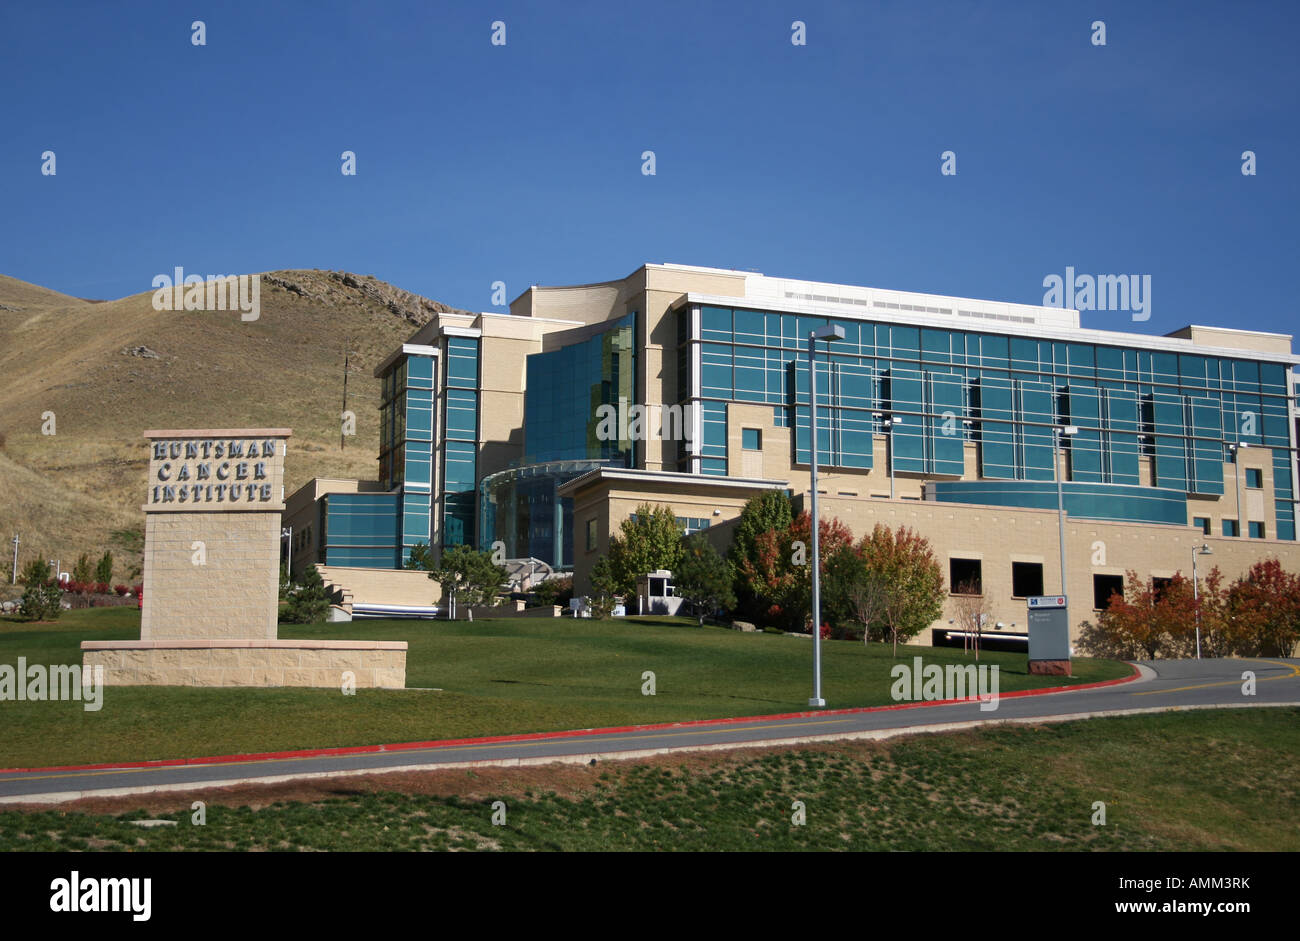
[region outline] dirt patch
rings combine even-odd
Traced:
[[[442,769],[329,778],[319,778],[263,784],[249,783],[229,787],[107,797],[95,797],[55,804],[9,804],[0,809],[27,812],[53,811],[93,814],[117,814],[143,809],[153,816],[190,810],[193,802],[201,800],[208,806],[247,806],[256,810],[278,802],[310,803],[337,798],[386,793],[441,797],[457,796],[469,800],[504,799],[549,793],[565,799],[581,798],[595,791],[598,785],[611,786],[640,769],[659,769],[688,778],[696,775],[725,772],[764,756],[797,752],[866,761],[887,754],[890,742],[845,741],[820,744],[800,744],[680,753],[585,765],[560,763],[506,768]]]

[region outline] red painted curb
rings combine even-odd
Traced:
[[[654,724],[444,740],[261,753],[101,764],[0,769],[0,774],[22,772],[83,771],[113,769],[154,768],[227,763],[247,763],[439,748],[443,747],[585,737],[596,735],[704,726],[717,726],[740,723],[890,711],[949,705],[977,701],[975,696],[964,699],[938,700],[869,707],[684,721]],[[999,700],[1107,687],[1133,682],[1141,676],[1140,670],[1131,663],[1132,673],[1127,677],[1093,683],[999,693]]]

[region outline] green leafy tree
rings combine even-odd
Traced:
[[[833,549],[828,554],[821,583],[821,610],[823,621],[831,626],[833,638],[841,639],[848,631],[861,629],[865,641],[873,629],[879,630],[882,597],[887,587],[877,573],[868,570],[853,543],[848,543]]]
[[[609,556],[600,556],[593,565],[589,577],[593,594],[587,598],[594,618],[603,619],[608,616],[614,604],[614,599],[618,591],[618,581],[614,573],[614,568]]]
[[[705,614],[720,608],[729,609],[734,607],[736,601],[732,586],[732,574],[728,563],[717,551],[704,533],[698,532],[684,539],[682,556],[674,570],[673,584],[676,595],[685,599],[695,606],[702,627]]]
[[[294,590],[289,593],[284,618],[287,622],[304,624],[324,622],[327,618],[331,603],[331,598],[316,567],[310,564],[303,572],[302,583]]]
[[[533,593],[539,606],[556,605],[566,608],[573,596],[573,580],[571,576],[556,578],[549,578],[539,584]]]
[[[88,554],[82,553],[72,569],[72,581],[83,584],[92,582],[94,579],[94,570],[93,565]]]
[[[900,639],[905,641],[915,636],[941,616],[944,597],[944,583],[942,569],[927,539],[904,525],[895,530],[878,523],[857,545],[856,549],[866,569],[876,575],[887,588],[882,600],[879,622],[892,638],[894,656]]]
[[[509,578],[505,568],[494,563],[490,553],[474,549],[466,544],[443,548],[441,560],[428,573],[429,578],[439,582],[445,596],[455,598],[458,602],[469,605],[490,605]]]
[[[662,569],[674,571],[681,557],[683,526],[677,522],[673,511],[669,506],[640,504],[635,515],[623,521],[619,533],[610,540],[609,557],[618,592],[625,595],[634,594],[637,577]]]
[[[436,561],[429,545],[423,542],[418,542],[412,548],[404,565],[406,569],[430,571],[436,566]]]
[[[20,604],[22,616],[25,620],[39,621],[54,620],[58,618],[62,610],[61,606],[62,594],[59,588],[51,583],[52,575],[49,564],[42,559],[35,559],[24,568],[21,578],[25,588]]]
[[[112,585],[112,581],[114,562],[111,551],[106,550],[96,565],[94,573],[94,581],[97,583]]]
[[[839,590],[842,603],[850,618],[862,627],[862,637],[864,644],[869,643],[873,636],[881,636],[884,632],[883,624],[891,587],[881,573],[868,569],[854,550],[842,554],[843,558],[832,564],[831,571],[837,575],[839,580],[832,583],[834,588]]]
[[[760,564],[758,538],[769,531],[782,532],[789,528],[794,518],[792,503],[785,491],[769,490],[749,499],[736,522],[733,532],[733,538],[727,557],[739,609],[752,617],[760,618],[768,608],[752,590],[744,574],[747,564],[750,570],[756,570]]]

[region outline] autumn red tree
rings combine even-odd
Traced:
[[[1275,558],[1255,563],[1246,575],[1234,582],[1227,592],[1227,615],[1235,651],[1242,656],[1264,656],[1291,657],[1300,639],[1300,576],[1285,571]]]
[[[784,529],[771,529],[756,536],[754,540],[754,557],[740,560],[739,575],[743,588],[766,605],[769,619],[791,630],[808,630],[811,622],[811,518],[807,512],[802,512]],[[841,521],[833,519],[819,520],[819,539],[820,573],[824,579],[827,572],[827,563],[836,553],[852,544],[852,533]]]
[[[1196,599],[1191,580],[1178,573],[1159,584],[1153,580],[1142,581],[1134,571],[1127,572],[1125,593],[1112,593],[1109,607],[1100,614],[1096,625],[1085,622],[1079,638],[1079,647],[1092,655],[1122,659],[1189,658],[1197,656],[1196,634],[1199,622],[1202,656],[1228,656],[1238,648],[1237,628],[1226,614],[1227,599],[1220,570],[1215,566],[1199,583]]]
[[[1092,655],[1130,660],[1139,659],[1155,659],[1162,651],[1169,651],[1171,639],[1164,633],[1167,626],[1177,621],[1180,614],[1194,625],[1194,611],[1190,609],[1176,613],[1173,609],[1182,605],[1183,591],[1158,591],[1152,582],[1141,580],[1135,571],[1126,572],[1126,584],[1124,593],[1115,592],[1110,597],[1108,607],[1100,613],[1096,626],[1085,621],[1078,645]]]

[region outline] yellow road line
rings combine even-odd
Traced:
[[[1240,685],[1241,679],[1222,681],[1173,688],[1132,693],[1132,695],[1142,696],[1224,686]],[[1265,663],[1290,669],[1290,673],[1279,676],[1258,679],[1257,682],[1288,679],[1300,676],[1300,667],[1279,661],[1247,659],[1244,662],[1252,662]]]

